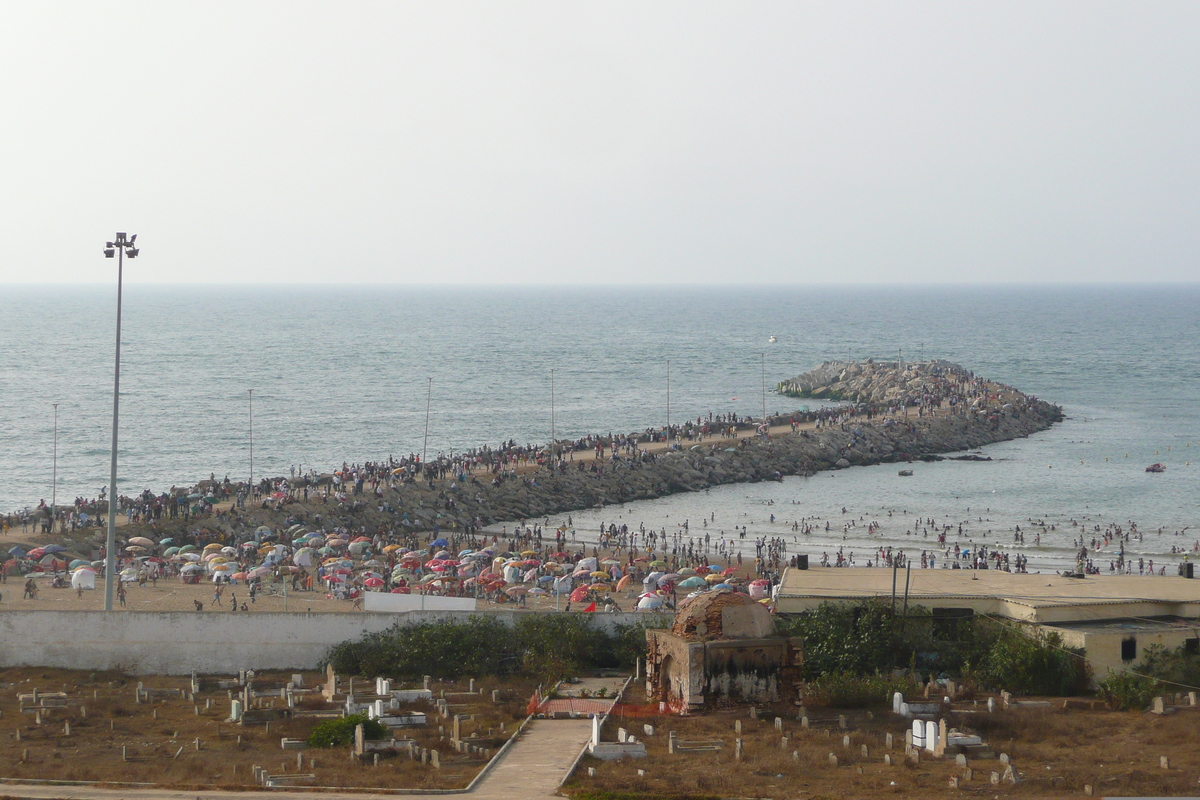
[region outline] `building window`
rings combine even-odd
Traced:
[[[1188,655],[1200,655],[1200,638],[1189,638],[1184,641],[1184,652]]]
[[[1124,662],[1131,662],[1137,659],[1137,640],[1133,637],[1125,639],[1121,641],[1121,657]]]

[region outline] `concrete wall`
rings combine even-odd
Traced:
[[[1123,631],[1115,630],[1093,630],[1065,628],[1053,628],[1062,635],[1065,646],[1083,648],[1093,671],[1093,681],[1103,680],[1110,672],[1122,672],[1130,668],[1136,669],[1143,658],[1147,647],[1158,645],[1173,650],[1183,645],[1186,640],[1198,637],[1197,628],[1180,628],[1168,629],[1132,629]],[[1123,661],[1121,657],[1122,641],[1133,638],[1137,643],[1136,658],[1132,663]]]
[[[486,614],[510,626],[518,616],[534,612],[466,612],[436,611],[393,613],[261,613],[229,614],[176,612],[38,611],[0,611],[0,667],[37,666],[98,670],[117,669],[136,674],[234,673],[242,669],[317,669],[333,645],[397,625],[449,619],[465,620],[475,613]],[[653,615],[628,613],[593,614],[593,621],[608,631],[619,624],[647,621]]]

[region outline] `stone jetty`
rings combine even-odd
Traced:
[[[419,480],[383,487],[381,497],[358,495],[342,500],[291,501],[270,509],[266,501],[236,514],[193,520],[159,520],[152,531],[158,536],[174,535],[197,527],[235,532],[247,525],[297,523],[322,527],[386,528],[416,532],[436,529],[448,533],[507,520],[527,519],[732,484],[812,475],[820,471],[889,462],[940,459],[941,455],[1032,435],[1063,419],[1062,409],[1005,385],[983,379],[957,365],[939,361],[909,364],[831,361],[779,385],[780,393],[851,401],[835,408],[769,419],[774,435],[745,437],[762,421],[742,422],[742,438],[690,433],[669,450],[644,451],[640,457],[597,462],[587,457],[566,460],[564,468],[534,467],[498,478],[481,471],[464,479]]]
[[[577,463],[552,475],[547,469],[501,482],[469,481],[454,489],[438,488],[439,506],[432,507],[420,496],[432,493],[426,485],[400,488],[401,506],[416,514],[412,524],[426,529],[436,523],[444,530],[480,520],[486,523],[509,519],[528,519],[603,505],[649,499],[728,484],[769,480],[861,465],[936,459],[940,455],[1028,436],[1063,420],[1062,408],[1021,393],[1012,387],[985,380],[950,362],[933,361],[896,368],[895,364],[831,362],[781,385],[816,396],[847,398],[862,404],[854,409],[863,415],[814,430],[801,430],[776,436],[735,439],[717,437],[682,443],[680,449],[657,454],[652,460],[631,460],[579,468]],[[887,415],[884,407],[890,403],[893,411],[904,412],[901,403],[927,411]],[[788,417],[772,419],[772,425],[787,425]]]

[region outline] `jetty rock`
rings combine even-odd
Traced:
[[[782,395],[845,401],[867,404],[894,404],[913,405],[930,395],[944,395],[950,388],[967,386],[976,379],[974,373],[957,364],[942,360],[915,362],[875,362],[872,358],[862,362],[846,361],[828,361],[801,375],[778,384],[777,391]]]

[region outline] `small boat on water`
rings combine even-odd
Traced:
[[[1148,473],[1162,473],[1166,471],[1165,465],[1161,463],[1156,463],[1147,467],[1145,470]]]
[[[903,477],[910,477],[914,475],[913,470],[901,470],[898,472],[898,476]]]
[[[775,335],[771,335],[768,340],[768,342],[773,344],[777,342],[777,338]]]

